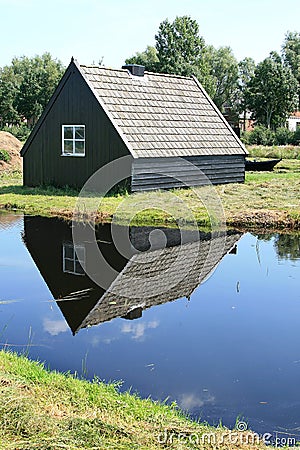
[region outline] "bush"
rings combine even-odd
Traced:
[[[293,133],[293,137],[291,142],[294,146],[295,145],[299,146],[300,144],[300,128],[297,128],[295,132]]]
[[[2,161],[9,162],[11,160],[11,156],[9,155],[8,151],[4,149],[0,149],[0,160]]]
[[[278,127],[275,133],[276,143],[278,145],[287,145],[292,143],[294,139],[294,132],[290,131],[289,129],[284,127],[280,127],[279,129]]]
[[[274,145],[275,141],[275,135],[274,131],[262,126],[256,126],[248,135],[248,143],[251,145],[261,145],[270,146]]]
[[[240,138],[242,142],[246,145],[249,145],[249,137],[251,132],[247,131],[242,131],[241,134]]]
[[[294,132],[290,131],[288,128],[282,127],[277,128],[275,132],[263,126],[257,126],[251,131],[243,133],[241,138],[244,143],[248,145],[258,145],[267,146],[280,145],[278,146],[287,145],[300,145],[300,129],[298,129]]]
[[[10,127],[4,127],[0,130],[2,131],[5,131],[10,133],[20,140],[21,141],[26,141],[31,131],[29,127],[26,125],[24,124],[19,126],[15,125],[14,125]]]

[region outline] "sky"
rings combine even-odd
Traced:
[[[294,0],[122,0],[0,0],[0,15],[1,19],[0,34],[1,49],[0,54],[0,67],[10,64],[13,57],[41,55],[46,51],[67,65],[73,55],[81,64],[97,63],[103,58],[103,65],[115,68],[121,67],[127,57],[134,55],[138,51],[144,51],[147,45],[155,45],[155,35],[161,22],[167,18],[172,22],[176,16],[189,15],[198,22],[201,34],[207,43],[216,47],[230,46],[238,61],[250,56],[257,62],[263,60],[273,50],[280,51],[286,31],[300,31],[300,1]]]

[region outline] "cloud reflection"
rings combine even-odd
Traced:
[[[184,410],[190,410],[204,406],[205,404],[212,403],[215,401],[215,396],[207,392],[202,396],[196,395],[192,393],[184,393],[179,396],[179,398],[178,402],[180,407]]]
[[[132,334],[132,339],[139,340],[143,340],[145,333],[147,329],[154,329],[158,327],[159,326],[159,322],[154,320],[155,321],[132,323],[128,322],[124,324],[123,325],[121,329],[122,334],[123,333]]]
[[[44,331],[48,332],[51,336],[55,336],[61,333],[65,332],[69,329],[67,324],[65,320],[53,320],[46,318],[43,321],[43,325]]]

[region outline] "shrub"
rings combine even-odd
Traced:
[[[293,137],[291,142],[294,146],[295,145],[299,146],[300,144],[300,128],[297,128],[295,132],[293,133]]]
[[[275,141],[275,132],[263,126],[256,126],[248,135],[248,143],[251,145],[261,145],[270,146],[274,145]]]
[[[11,156],[9,155],[8,151],[4,149],[0,149],[0,160],[7,162],[9,162],[11,160]]]
[[[277,128],[275,135],[276,144],[279,145],[287,145],[292,143],[294,139],[294,133],[287,128],[283,127]]]
[[[16,126],[18,125],[14,125],[10,127],[4,127],[0,130],[2,131],[5,131],[10,133],[20,140],[21,141],[25,141],[28,137],[31,131],[29,127],[27,125],[23,124],[23,125]]]
[[[240,138],[243,143],[247,145],[249,144],[249,140],[250,132],[248,131],[243,131],[245,132],[241,132],[241,136]]]

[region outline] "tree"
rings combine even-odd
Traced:
[[[167,73],[190,76],[202,70],[202,52],[204,51],[205,43],[203,38],[199,36],[199,27],[197,22],[187,15],[182,17],[178,17],[171,23],[166,19],[160,24],[158,32],[155,37],[157,54],[159,61],[158,71],[162,73]]]
[[[290,68],[284,65],[279,54],[271,51],[270,56],[257,65],[253,76],[248,84],[248,89],[246,95],[246,101],[258,124],[275,129],[279,126],[285,125],[287,117],[296,107],[298,100],[297,91],[298,85],[297,81],[293,75]]]
[[[53,59],[49,53],[46,53],[41,56],[37,56],[30,58],[24,56],[20,58],[14,58],[11,65],[3,68],[0,73],[0,114],[2,122],[12,124],[23,122],[25,121],[33,125],[36,121],[48,102],[64,71],[64,68],[61,62]]]
[[[231,47],[221,47],[216,50],[213,46],[208,47],[207,56],[210,68],[209,73],[211,80],[212,88],[209,90],[213,100],[220,110],[224,113],[225,107],[231,110],[236,109],[238,92],[238,80],[239,74],[238,67],[238,63],[232,52]]]
[[[125,60],[126,65],[127,64],[134,64],[143,65],[147,71],[156,72],[158,71],[158,65],[159,61],[156,48],[152,46],[147,46],[146,50],[143,52],[138,52],[133,56]]]
[[[7,66],[0,70],[0,120],[1,128],[7,124],[17,125],[20,121],[20,117],[16,108],[16,99],[20,84],[20,79],[14,72],[12,67]]]
[[[247,98],[248,86],[250,81],[254,75],[255,67],[256,67],[255,62],[252,58],[247,57],[243,59],[245,60],[240,61],[238,65],[239,77],[239,92],[238,107],[239,113],[243,113],[244,126],[244,130],[245,128],[246,118],[246,114],[248,109]]]
[[[298,107],[300,107],[300,33],[287,31],[285,38],[282,48],[282,54],[285,65],[290,68],[294,76],[298,82],[298,94],[299,98],[298,103]]]

